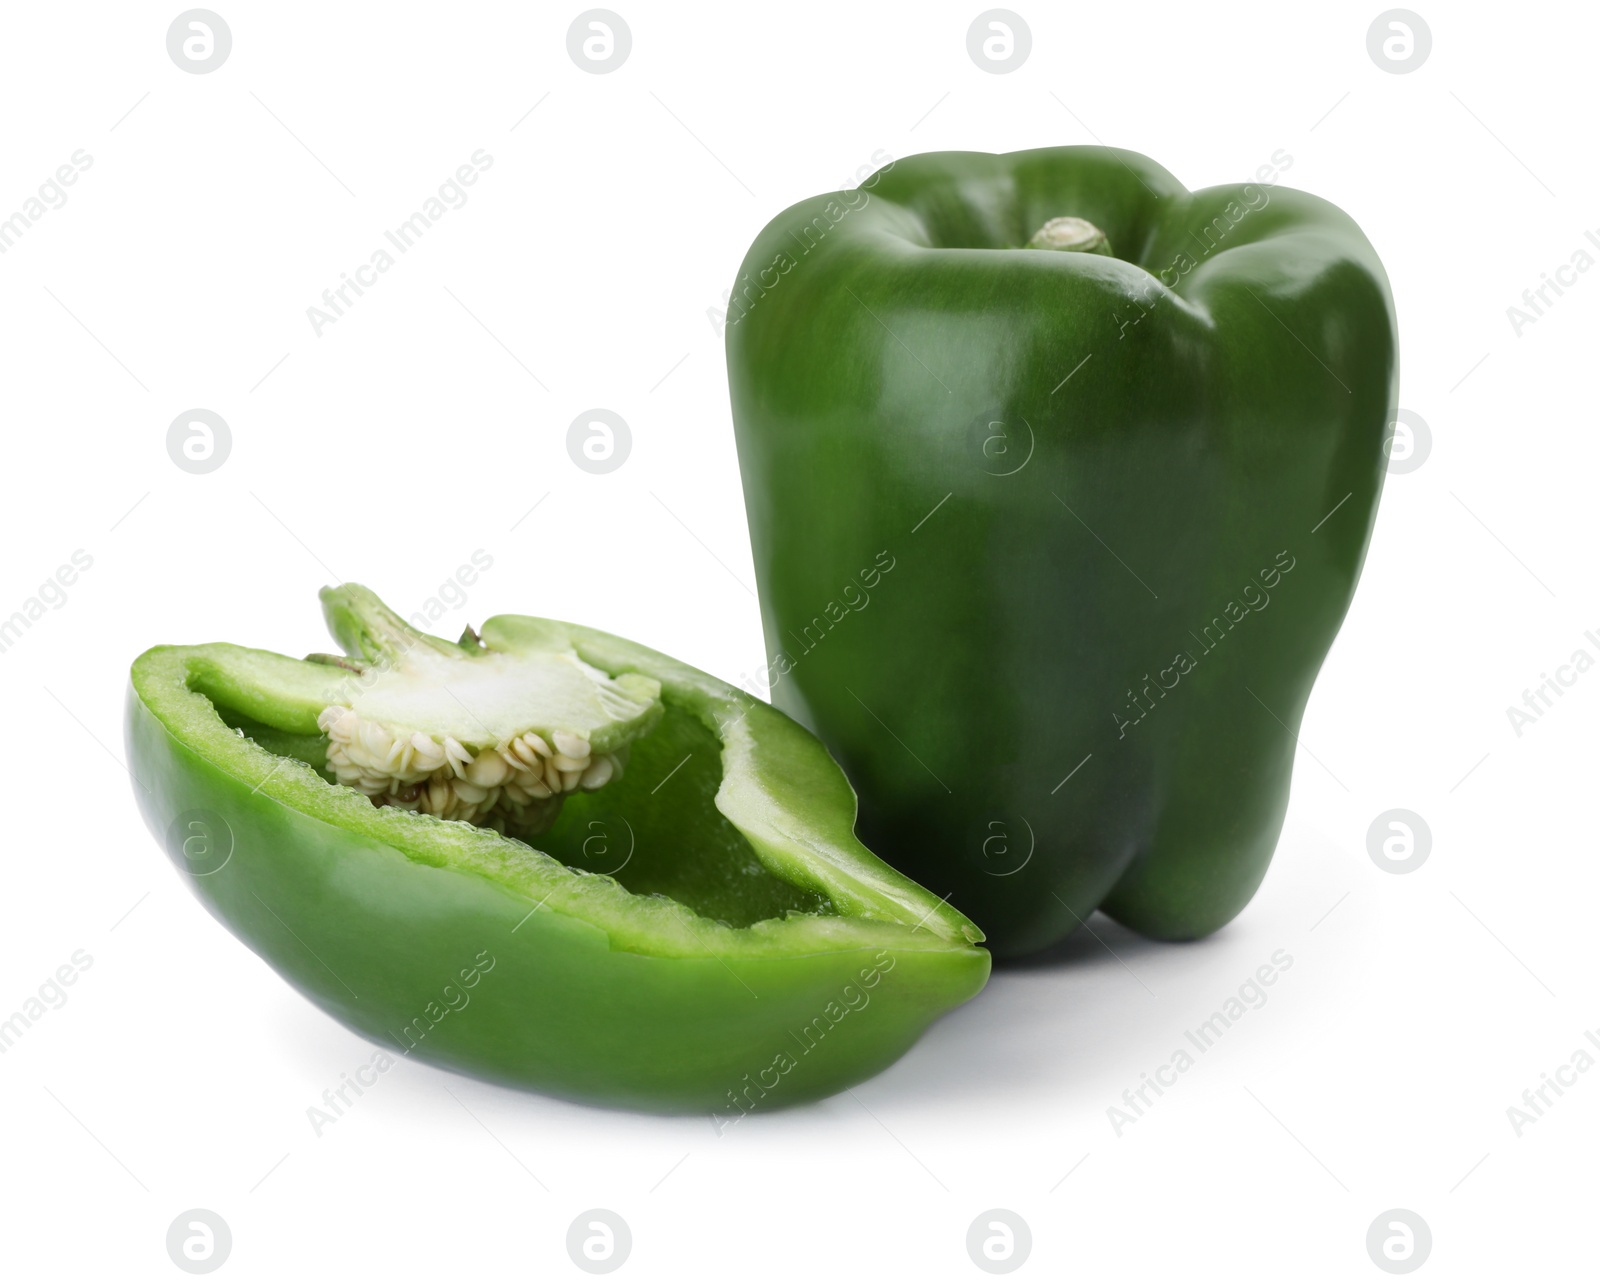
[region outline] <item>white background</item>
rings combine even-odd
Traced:
[[[1014,74],[984,73],[965,48],[979,4],[617,5],[633,32],[632,56],[606,76],[579,70],[565,44],[579,6],[216,4],[234,36],[229,61],[204,76],[175,67],[164,41],[179,4],[13,8],[0,54],[0,218],[83,148],[93,165],[0,259],[0,380],[8,469],[0,616],[11,614],[79,548],[94,565],[0,660],[10,816],[0,884],[0,1017],[81,948],[93,966],[0,1060],[0,1261],[9,1280],[171,1280],[167,1226],[195,1206],[221,1214],[235,1239],[218,1279],[583,1279],[565,1254],[568,1223],[593,1206],[626,1218],[635,1242],[623,1279],[985,1280],[964,1250],[968,1224],[992,1207],[1020,1214],[1033,1236],[1019,1279],[1376,1280],[1367,1226],[1395,1206],[1421,1214],[1435,1242],[1420,1279],[1533,1280],[1591,1263],[1600,1067],[1517,1136],[1506,1113],[1600,1024],[1595,965],[1594,671],[1519,737],[1504,712],[1600,629],[1593,575],[1597,271],[1516,337],[1505,311],[1600,230],[1591,69],[1600,26],[1591,7],[1425,6],[1434,50],[1417,72],[1388,74],[1366,52],[1377,5],[1024,5],[1034,49]],[[1294,157],[1284,182],[1330,198],[1358,218],[1389,267],[1401,325],[1402,403],[1432,427],[1432,455],[1387,484],[1361,588],[1308,709],[1287,825],[1266,886],[1233,926],[1195,946],[1146,945],[1104,921],[1049,961],[1005,970],[886,1074],[839,1098],[714,1132],[707,1119],[661,1119],[567,1105],[402,1063],[318,1138],[305,1112],[373,1051],[295,994],[199,907],[141,823],[119,758],[126,665],[149,644],[225,639],[299,654],[324,647],[315,590],[358,578],[410,613],[480,548],[495,561],[437,633],[507,610],[583,620],[738,681],[763,655],[714,307],[758,227],[793,200],[845,185],[876,151],[991,150],[1101,141],[1149,153],[1191,186],[1244,181],[1279,148]],[[479,148],[494,162],[457,208],[319,338],[305,314]],[[1279,948],[1295,963],[1254,1010],[1118,1138],[1106,1112]],[[568,423],[597,405],[628,420],[634,451],[616,473],[591,477],[566,455]],[[194,406],[222,415],[234,441],[222,468],[191,476],[167,457],[167,425]],[[1414,874],[1383,872],[1367,854],[1368,825],[1396,806],[1426,818],[1434,848]]]

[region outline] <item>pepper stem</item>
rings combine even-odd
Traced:
[[[1110,256],[1114,254],[1106,236],[1098,227],[1084,219],[1073,216],[1063,216],[1050,219],[1031,237],[1025,248],[1043,250],[1082,252]]]
[[[347,583],[336,587],[325,587],[320,592],[326,622],[333,636],[349,655],[371,663],[399,661],[419,646],[445,656],[458,657],[468,654],[465,649],[416,629],[390,608],[369,589],[357,583]]]

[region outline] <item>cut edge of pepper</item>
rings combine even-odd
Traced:
[[[288,658],[225,644],[152,648],[133,662],[129,697],[174,740],[249,790],[304,815],[393,849],[417,866],[440,866],[494,880],[547,910],[584,922],[606,933],[613,949],[658,956],[790,957],[889,944],[901,949],[978,951],[981,931],[945,901],[884,864],[854,838],[854,793],[820,743],[769,706],[673,659],[596,630],[528,617],[501,616],[484,623],[483,636],[491,642],[528,628],[562,633],[585,661],[616,676],[631,670],[662,681],[663,692],[711,727],[722,745],[723,777],[714,805],[748,840],[767,869],[792,884],[825,892],[839,912],[831,915],[795,912],[738,928],[704,916],[674,898],[633,893],[610,876],[575,870],[536,847],[482,827],[374,805],[361,792],[331,783],[303,760],[266,749],[227,723],[212,697],[194,686],[197,668],[226,668],[221,658],[231,652],[298,665]],[[831,791],[836,805],[849,794],[845,835],[806,822],[787,797],[819,782]],[[750,724],[806,751],[784,765],[792,775],[778,782],[763,778],[762,750]]]

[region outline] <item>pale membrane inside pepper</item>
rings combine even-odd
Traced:
[[[540,834],[554,822],[564,796],[579,790],[596,791],[622,774],[628,747],[595,756],[587,739],[574,732],[555,731],[548,740],[532,730],[488,746],[469,747],[448,734],[441,737],[394,728],[362,716],[349,706],[329,705],[319,714],[318,725],[330,739],[326,763],[339,783],[358,790],[378,804],[426,813],[446,820],[465,821],[516,834]]]
[[[533,651],[523,654],[454,655],[414,647],[394,663],[363,677],[348,703],[336,701],[322,708],[317,723],[329,739],[326,764],[338,782],[366,794],[374,803],[485,826],[514,835],[537,835],[554,823],[565,795],[599,789],[621,775],[631,741],[650,729],[659,710],[659,684],[639,674],[612,676],[584,663],[569,651]]]

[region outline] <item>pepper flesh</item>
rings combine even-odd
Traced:
[[[722,1118],[835,1092],[888,1066],[936,1016],[979,991],[989,970],[974,924],[883,864],[853,838],[854,794],[819,742],[783,714],[718,680],[639,645],[573,624],[500,615],[462,645],[470,663],[563,654],[639,693],[657,687],[660,705],[631,743],[628,773],[594,792],[573,793],[536,848],[491,829],[384,805],[328,779],[327,740],[316,719],[386,654],[298,660],[224,644],[153,648],[133,664],[126,743],[145,819],[207,909],[312,1001],[367,1039],[470,1074],[580,1100],[666,1111],[710,1110]],[[324,594],[336,634],[343,609],[373,619],[371,604],[350,586]],[[618,726],[592,729],[600,746]]]
[[[1130,151],[1074,146],[1002,155],[946,152],[897,161],[853,191],[820,195],[783,211],[755,239],[731,294],[726,339],[731,397],[776,702],[820,734],[861,793],[863,838],[896,867],[950,898],[983,926],[997,955],[1025,954],[1066,937],[1098,908],[1147,936],[1181,939],[1212,933],[1244,908],[1263,878],[1285,816],[1297,730],[1314,680],[1352,596],[1375,517],[1397,380],[1396,328],[1388,283],[1376,253],[1348,215],[1308,194],[1253,185],[1189,192],[1159,165]],[[857,576],[883,550],[893,576]],[[1068,234],[1076,219],[1102,236]]]

